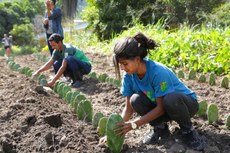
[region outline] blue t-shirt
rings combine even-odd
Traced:
[[[146,72],[145,76],[141,79],[139,79],[138,75],[135,73],[131,75],[125,73],[123,77],[121,91],[122,95],[130,97],[131,96],[135,93],[139,92],[143,92],[152,102],[156,102],[156,98],[164,96],[168,94],[168,93],[177,92],[194,97],[192,98],[197,99],[195,92],[191,91],[185,84],[183,84],[171,70],[162,64],[148,59],[143,59],[146,64]]]

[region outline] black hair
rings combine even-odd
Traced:
[[[56,0],[51,0],[55,6],[56,3]]]
[[[160,46],[155,41],[147,37],[143,34],[139,32],[133,37],[128,37],[120,39],[115,45],[114,50],[113,62],[114,64],[116,73],[118,78],[120,79],[120,74],[119,65],[118,63],[119,59],[132,59],[136,57],[140,57],[141,61],[142,60],[148,55],[149,51],[149,49],[155,49],[153,48]]]
[[[57,33],[55,33],[51,35],[48,40],[51,41],[55,41],[57,44],[60,40],[62,42],[63,41],[63,37],[59,34]]]

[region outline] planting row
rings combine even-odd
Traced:
[[[193,70],[190,70],[187,78],[190,80],[196,80],[198,78],[198,81],[198,82],[203,83],[204,83],[208,82],[210,86],[216,85],[216,75],[214,73],[210,73],[209,77],[207,79],[206,76],[203,74],[202,74],[198,77],[197,76],[196,71],[192,69]],[[225,77],[222,78],[221,82],[220,87],[228,89],[229,87],[229,78],[225,76]],[[179,78],[183,78],[184,80],[185,76],[185,73],[181,70],[179,70],[177,74],[177,75]]]
[[[196,71],[193,69],[191,69],[188,74],[187,79],[191,80],[195,80],[198,79],[198,82],[202,83],[206,83],[207,82],[212,86],[216,85],[216,74],[211,72],[208,78],[203,74],[202,74],[198,76],[197,75]],[[107,74],[101,74],[97,77],[95,72],[93,72],[89,74],[91,78],[97,79],[103,82],[106,82],[114,84],[118,86],[120,86],[121,83],[120,80],[115,79],[113,78],[109,78]],[[225,76],[225,77],[222,78],[220,85],[220,87],[228,89],[229,87],[229,78]],[[39,53],[34,55],[36,56],[36,58],[44,62],[48,61],[48,59],[46,55],[43,55]],[[181,70],[179,70],[177,74],[178,77],[181,78],[185,79],[186,78],[186,74]],[[175,70],[174,72],[176,73]]]
[[[56,93],[65,100],[67,104],[68,104],[72,107],[74,112],[79,120],[82,120],[91,123],[97,130],[99,135],[102,136],[106,136],[107,142],[106,140],[106,144],[110,150],[114,153],[120,153],[121,150],[124,142],[124,137],[122,137],[118,135],[114,132],[114,128],[115,128],[117,123],[119,122],[123,122],[123,121],[122,117],[118,114],[112,113],[110,116],[106,117],[101,113],[99,112],[94,113],[92,102],[86,99],[86,97],[78,91],[76,90],[72,90],[72,88],[63,82],[59,81],[57,81],[53,89],[55,93]],[[22,67],[18,64],[13,61],[13,59],[9,59],[11,60],[7,60],[7,63],[11,69],[27,76],[30,77],[32,76],[33,70],[28,67]],[[119,82],[113,79],[109,78],[108,77],[107,75],[103,74],[104,75],[99,75],[98,79],[105,82],[105,81],[119,85]],[[36,79],[41,86],[46,86],[47,82],[45,75],[41,74],[39,74],[36,78]],[[90,76],[96,79],[96,73],[94,72],[90,74]]]
[[[199,117],[204,118],[202,119],[207,119],[209,124],[211,124],[218,121],[219,117],[219,113],[218,106],[215,104],[207,104],[209,103],[205,100],[200,102],[199,103],[199,110],[196,115]],[[226,119],[226,123],[224,124],[228,127],[226,128],[230,128],[230,114],[229,114]]]

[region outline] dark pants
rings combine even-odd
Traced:
[[[78,81],[82,81],[84,73],[85,74],[86,74],[90,73],[91,69],[91,65],[85,62],[80,61],[77,57],[73,56],[69,56],[64,59],[65,60],[67,61],[67,67],[65,71],[64,72],[64,76],[68,76],[74,81],[72,82]],[[56,74],[60,68],[62,64],[62,61],[64,60],[58,60],[60,61],[55,61],[54,66],[53,64],[55,73]]]
[[[176,121],[179,125],[181,129],[186,130],[190,130],[192,126],[191,117],[193,117],[198,110],[199,105],[197,101],[191,97],[180,93],[175,92],[167,94],[163,98],[163,105],[165,110],[165,114],[154,120],[149,123],[151,126],[155,126],[160,124],[164,122],[167,122],[172,120]],[[147,98],[147,96],[141,92],[132,95],[130,100],[133,108],[139,115],[143,116],[156,107],[156,103],[151,102],[149,98]]]
[[[46,32],[46,39],[47,43],[50,53],[51,57],[52,55],[52,54],[54,50],[50,44],[49,41],[49,37],[53,34],[47,34]]]

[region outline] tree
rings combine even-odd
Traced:
[[[78,0],[59,0],[56,2],[58,2],[57,4],[62,8],[63,16],[63,18],[69,19],[73,19],[75,17],[77,9]]]
[[[154,24],[158,22],[158,20],[162,20],[162,18],[169,21],[167,24],[174,25],[179,25],[185,23],[185,22],[191,25],[197,24],[201,24],[205,19],[203,15],[208,14],[212,12],[214,8],[218,7],[226,2],[226,0],[139,0],[141,1],[133,0],[87,0],[88,5],[83,12],[84,14],[82,18],[86,20],[96,33],[100,39],[107,39],[111,38],[114,33],[118,33],[130,26],[132,26],[133,22],[137,21],[144,24]]]

